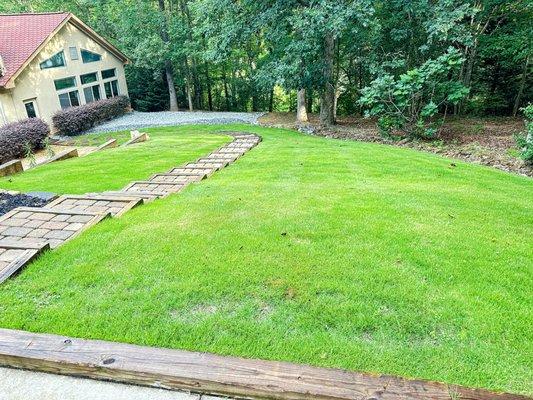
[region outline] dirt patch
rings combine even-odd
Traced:
[[[526,176],[533,177],[533,168],[525,164],[518,156],[518,150],[515,144],[514,135],[525,130],[525,126],[523,120],[519,118],[458,118],[452,117],[448,119],[443,127],[438,140],[430,141],[410,140],[406,138],[401,140],[391,140],[381,136],[376,126],[375,120],[358,117],[339,117],[337,125],[327,128],[320,127],[318,115],[312,114],[307,125],[299,126],[295,123],[295,115],[291,113],[269,113],[259,119],[260,125],[283,128],[296,129],[304,133],[344,140],[354,140],[381,143],[435,153],[447,157],[484,165]]]

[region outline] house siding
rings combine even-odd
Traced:
[[[61,108],[57,91],[54,85],[54,80],[70,77],[76,77],[76,87],[68,90],[78,90],[78,95],[81,105],[86,103],[80,79],[80,75],[96,72],[99,80],[91,85],[99,84],[101,97],[105,98],[104,82],[100,71],[115,68],[117,77],[109,80],[117,79],[120,95],[129,95],[125,78],[123,62],[76,27],[68,22],[46,45],[15,80],[15,88],[0,92],[0,100],[7,122],[11,122],[27,118],[24,102],[30,99],[35,99],[39,117],[51,124],[52,115]],[[41,70],[39,64],[61,50],[64,51],[66,66]],[[101,61],[83,64],[81,57],[81,48],[102,55]],[[78,55],[78,60],[71,60],[69,47],[77,47]],[[0,125],[3,119],[0,114]]]

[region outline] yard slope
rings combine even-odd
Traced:
[[[533,184],[530,179],[406,149],[304,136],[293,131],[237,125],[233,126],[186,126],[173,129],[176,134],[215,132],[219,130],[246,130],[262,134],[263,142],[231,166],[179,194],[132,210],[121,218],[105,221],[57,250],[44,255],[21,274],[0,287],[0,327],[267,359],[274,359],[406,376],[533,395],[532,371],[533,347],[532,321],[533,255]]]

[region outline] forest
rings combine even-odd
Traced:
[[[126,70],[133,108],[142,111],[177,110],[259,111],[296,111],[299,121],[305,121],[308,112],[319,113],[322,125],[334,124],[337,115],[375,116],[384,131],[399,127],[422,136],[431,136],[435,131],[434,123],[447,115],[516,116],[533,98],[532,73],[533,3],[526,0],[356,0],[3,0],[0,4],[0,12],[70,11],[122,49],[133,60]]]

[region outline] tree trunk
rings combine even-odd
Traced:
[[[225,111],[230,111],[230,99],[229,95],[227,79],[225,63],[223,66],[223,76],[222,74],[223,80],[224,92],[226,108]]]
[[[209,65],[206,61],[205,65],[206,77],[206,81],[208,93],[208,103],[209,111],[213,111],[213,104],[212,93],[211,80],[209,72]]]
[[[171,61],[168,58],[165,62],[165,72],[167,83],[169,95],[169,99],[170,111],[178,111],[178,107],[177,98],[174,82],[173,70]],[[168,43],[169,39],[167,28],[167,21],[165,13],[165,0],[158,0],[159,10],[162,14],[164,18],[164,22],[161,28],[160,35],[163,42]]]
[[[529,65],[530,56],[528,55],[526,58],[526,62],[525,62],[520,83],[519,90],[516,97],[513,108],[513,116],[516,116],[518,112],[525,85],[527,80]]]
[[[324,65],[322,73],[323,74],[324,86],[321,93],[320,110],[320,124],[327,126],[335,123],[334,110],[334,106],[335,90],[333,82],[333,67],[334,59],[335,41],[332,33],[328,32],[324,40]]]
[[[274,94],[275,88],[273,85],[270,92],[269,101],[269,112],[273,112]]]
[[[189,80],[187,80],[187,95],[188,99],[189,111],[194,111],[194,107],[192,91],[192,86]]]
[[[297,95],[297,116],[296,118],[298,123],[304,123],[308,122],[308,118],[306,106],[306,89],[302,88],[298,90]]]
[[[169,99],[170,111],[179,111],[177,100],[177,95],[175,87],[171,62],[167,61],[165,63],[165,72],[167,83],[169,95]]]

